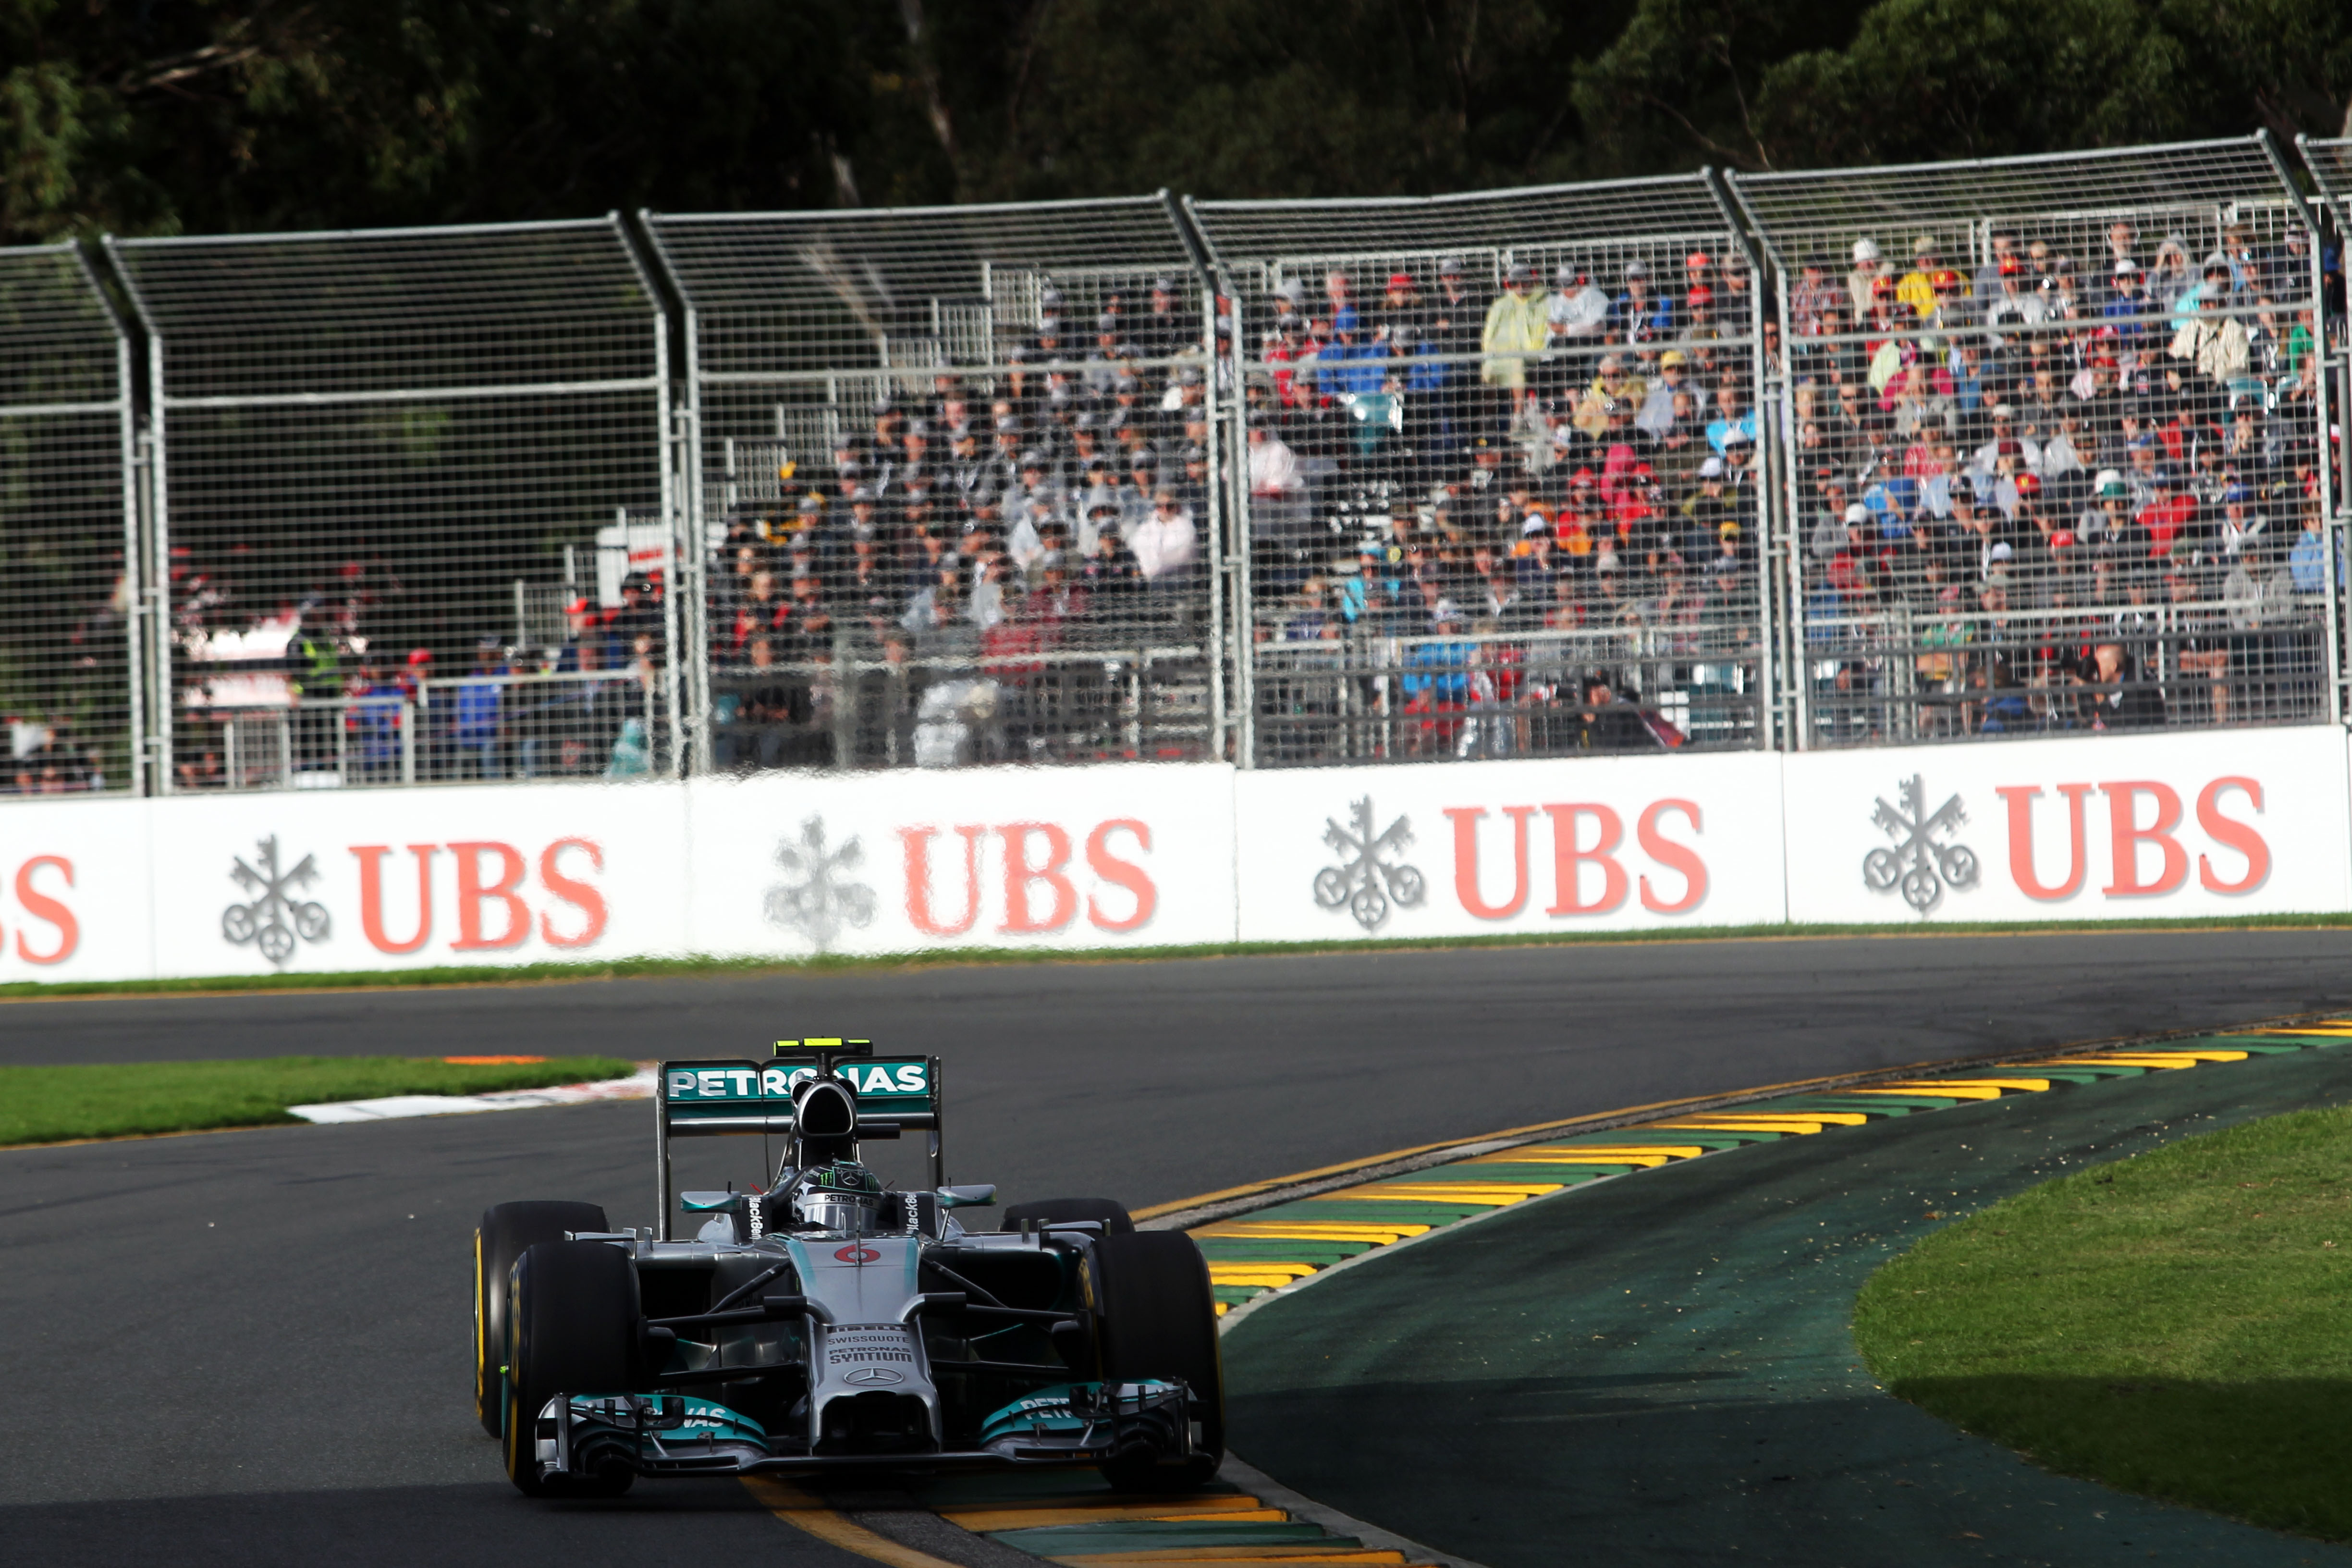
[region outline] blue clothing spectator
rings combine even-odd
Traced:
[[[2298,593],[2315,594],[2325,589],[2326,568],[2326,542],[2323,532],[2306,529],[2298,537],[2290,552],[2288,563],[2295,589]]]
[[[1355,340],[1352,334],[1335,334],[1335,341],[1319,351],[1316,362],[1333,391],[1345,396],[1380,393],[1386,378],[1388,352],[1385,343]]]
[[[501,728],[503,690],[500,685],[485,671],[457,687],[452,740],[461,758],[486,777],[498,776],[497,752]]]
[[[1425,697],[1437,703],[1461,703],[1468,700],[1469,680],[1466,673],[1474,646],[1466,643],[1425,643],[1412,647],[1406,656],[1401,687],[1409,701]]]

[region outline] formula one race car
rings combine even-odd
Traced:
[[[1085,1197],[1012,1205],[996,1232],[967,1230],[954,1211],[994,1203],[993,1186],[949,1186],[943,1178],[937,1058],[877,1058],[866,1040],[779,1041],[773,1059],[664,1062],[656,1098],[660,1226],[614,1231],[596,1205],[545,1202],[504,1203],[486,1212],[475,1241],[475,1331],[477,1415],[502,1444],[509,1478],[531,1497],[611,1497],[642,1476],[813,1475],[840,1470],[1093,1466],[1123,1489],[1180,1489],[1213,1476],[1223,1456],[1223,1385],[1213,1297],[1200,1249],[1181,1232],[1138,1232],[1118,1204]],[[671,1239],[673,1139],[723,1134],[784,1134],[787,1152],[766,1190],[679,1193],[684,1211],[706,1215],[693,1241]],[[930,1191],[892,1191],[860,1161],[860,1142],[928,1133]]]

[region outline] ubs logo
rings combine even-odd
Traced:
[[[903,1381],[900,1373],[889,1368],[878,1366],[864,1366],[851,1372],[842,1380],[846,1384],[863,1385],[895,1384]]]
[[[837,1250],[834,1255],[836,1259],[845,1263],[862,1264],[878,1261],[882,1255],[877,1250],[854,1242]]]
[[[1903,900],[1924,917],[1943,899],[1946,888],[1966,890],[1978,885],[1979,865],[1971,849],[1963,844],[1937,842],[1954,834],[1969,818],[1957,793],[1932,812],[1927,810],[1923,778],[1917,774],[1901,785],[1901,810],[1880,797],[1871,821],[1892,839],[1892,846],[1870,849],[1864,863],[1864,884],[1874,892],[1899,889]]]

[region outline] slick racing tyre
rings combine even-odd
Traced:
[[[475,1237],[474,1311],[475,1405],[478,1420],[490,1436],[500,1436],[503,1404],[500,1382],[504,1363],[506,1286],[511,1267],[532,1245],[562,1240],[566,1232],[602,1232],[609,1228],[603,1207],[583,1202],[508,1202],[485,1212]]]
[[[1162,1491],[1199,1487],[1213,1476],[1223,1456],[1223,1388],[1214,1307],[1205,1260],[1192,1239],[1178,1232],[1131,1232],[1106,1237],[1093,1246],[1087,1268],[1087,1300],[1097,1316],[1102,1375],[1106,1381],[1182,1380],[1192,1393],[1191,1415],[1199,1431],[1192,1456],[1181,1463],[1159,1463],[1146,1456],[1129,1455],[1100,1467],[1108,1481],[1119,1490]]]
[[[1097,1221],[1103,1224],[1105,1236],[1133,1233],[1133,1222],[1123,1205],[1110,1199],[1089,1197],[1069,1197],[1010,1205],[1002,1213],[1000,1226],[1002,1232],[1017,1232],[1024,1220],[1037,1226],[1058,1223]]]
[[[640,1314],[635,1262],[616,1247],[597,1241],[554,1241],[537,1244],[523,1253],[509,1274],[507,1310],[508,1345],[503,1450],[507,1470],[515,1486],[528,1496],[613,1497],[627,1490],[635,1475],[625,1468],[550,1485],[539,1477],[535,1441],[540,1411],[559,1393],[613,1393],[628,1390],[635,1380],[635,1341]]]

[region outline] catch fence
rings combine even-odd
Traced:
[[[134,460],[131,337],[77,246],[0,250],[0,708],[7,748],[0,757],[0,791],[35,795],[131,788],[139,729],[140,575],[130,567],[139,536],[130,482]]]
[[[0,687],[16,791],[240,788],[1221,757],[1246,766],[1878,744],[2073,731],[2339,721],[2344,717],[2347,458],[2325,437],[2347,397],[2341,278],[2322,260],[2352,220],[2352,142],[2302,142],[2301,163],[2256,139],[2023,159],[1782,175],[1695,175],[1403,200],[1196,203],[1171,196],[1013,206],[720,216],[56,247],[0,252]]]
[[[684,497],[695,576],[689,637],[708,677],[691,700],[697,766],[720,770],[1194,758],[1225,754],[1223,595],[1213,592],[1226,553],[1216,412],[1223,391],[1211,374],[1213,312],[1175,205],[1164,197],[1012,207],[698,216],[645,214],[644,224],[685,306],[687,410],[694,479]]]
[[[655,718],[582,705],[571,742],[624,767],[648,753],[657,773],[674,770],[677,753],[667,329],[656,290],[616,219],[572,223],[194,239],[109,241],[108,252],[146,331],[152,464],[148,577],[160,632],[151,694],[155,791],[243,787],[254,780],[315,787],[387,778],[373,715],[407,701],[424,722],[436,679],[564,684],[600,672],[652,685],[662,697]],[[326,702],[365,732],[361,764]],[[532,776],[538,754],[518,751],[514,776]],[[427,755],[464,749],[436,739]]]
[[[1238,460],[1229,474],[1247,569],[1236,581],[1244,753],[1258,765],[1769,744],[1772,671],[1763,653],[1771,597],[1755,401],[1766,317],[1748,245],[1713,179],[1699,175],[1416,199],[1325,202],[1211,202],[1192,205],[1242,328],[1234,342]]]

